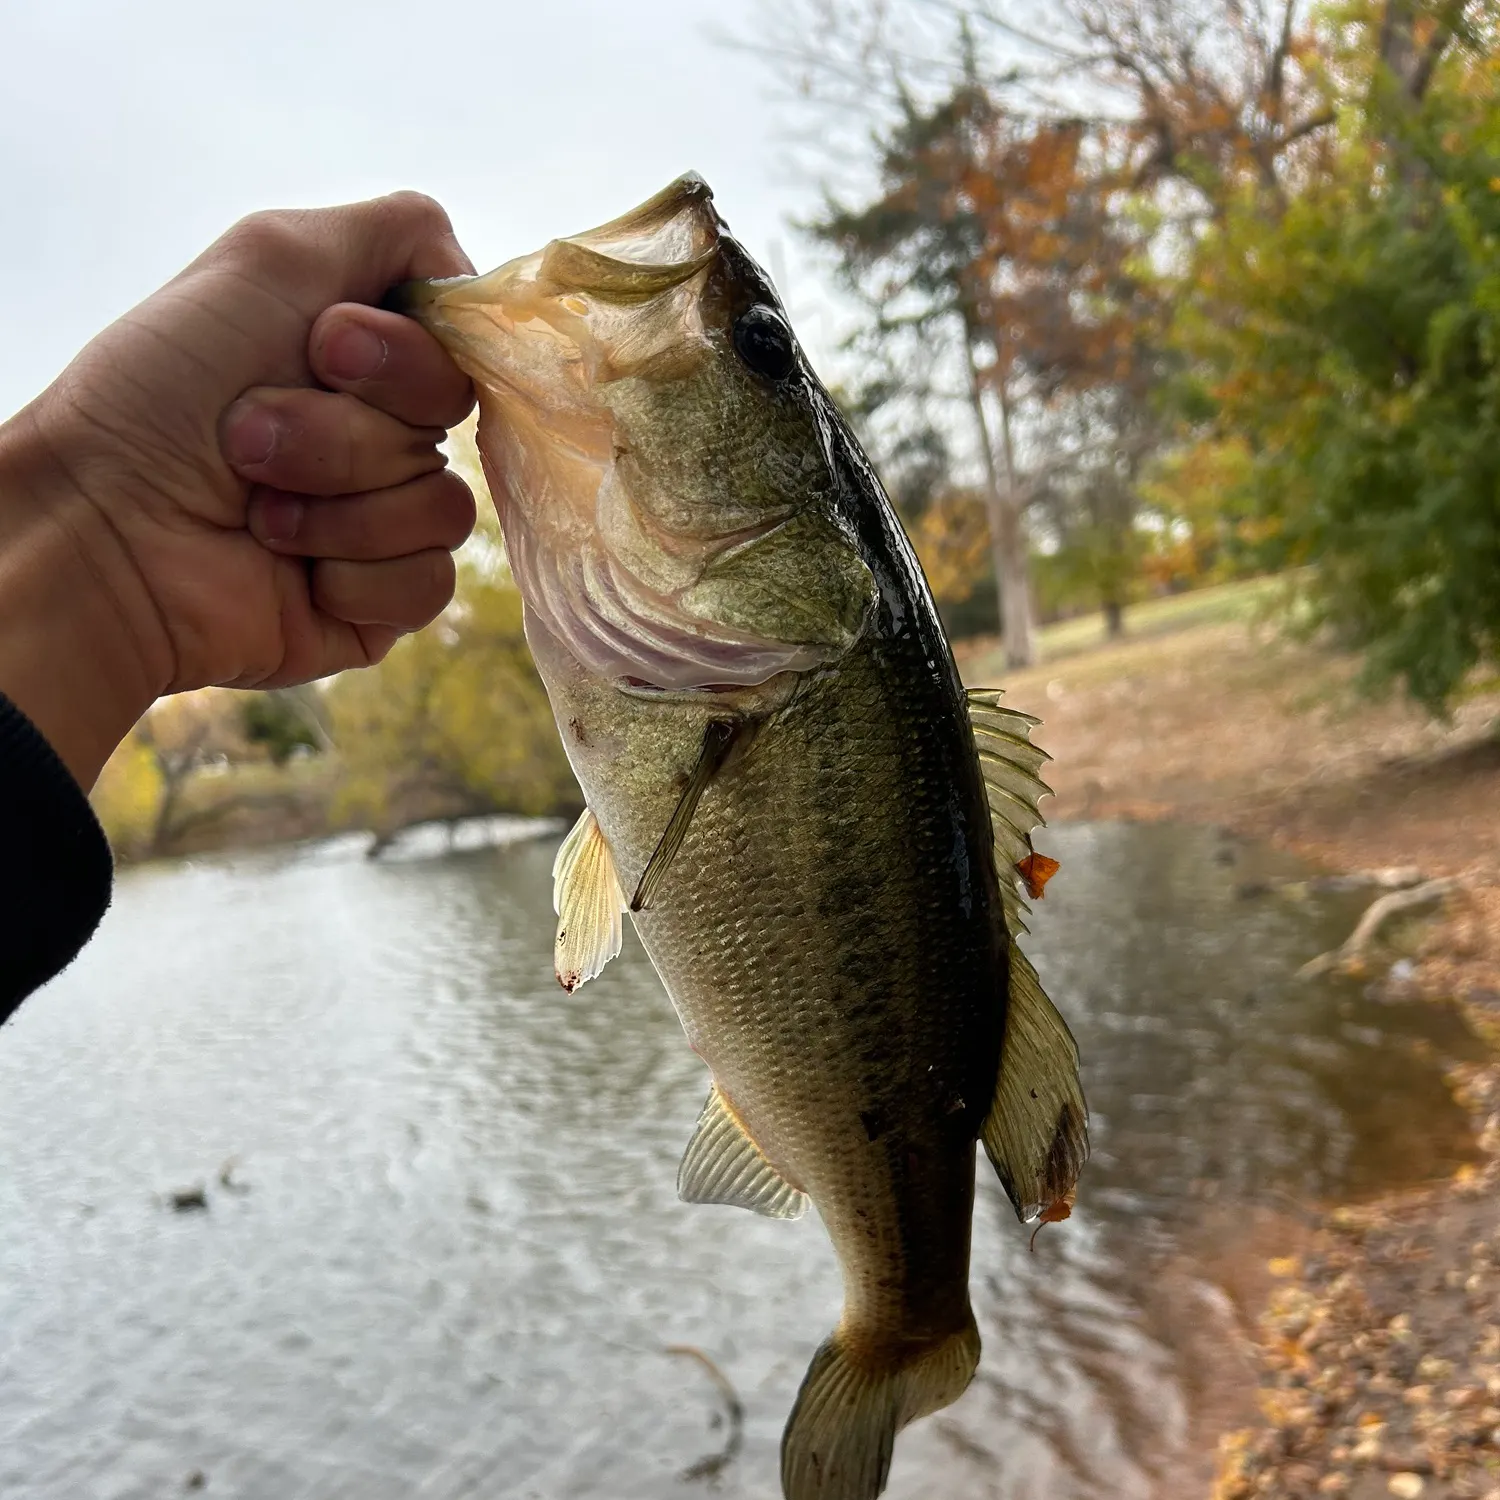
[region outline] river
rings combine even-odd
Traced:
[[[568,998],[551,978],[550,866],[557,833],[463,851],[430,837],[371,863],[351,841],[128,870],[94,944],[0,1033],[0,1494],[8,1500],[153,1500],[194,1490],[237,1500],[690,1497],[708,1487],[681,1474],[727,1441],[723,1400],[701,1362],[666,1350],[687,1345],[710,1356],[744,1402],[744,1441],[713,1493],[774,1500],[780,1432],[810,1354],[838,1313],[838,1274],[815,1214],[793,1224],[675,1200],[674,1174],[707,1084],[634,937],[603,977]],[[1292,983],[1295,966],[1346,936],[1362,898],[1245,899],[1243,886],[1295,868],[1284,858],[1201,829],[1099,824],[1054,829],[1043,846],[1063,861],[1026,945],[1081,1042],[1096,1145],[1075,1217],[1029,1241],[982,1165],[972,1279],[985,1352],[980,1376],[960,1403],[898,1441],[891,1500],[1145,1500],[1184,1459],[1195,1397],[1176,1327],[1211,1328],[1232,1311],[1210,1276],[1167,1274],[1205,1223],[1235,1223],[1429,1178],[1473,1154],[1440,1066],[1475,1045],[1449,1011],[1366,999],[1353,985]],[[206,1208],[174,1210],[169,1194],[203,1184]]]

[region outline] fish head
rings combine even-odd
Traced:
[[[827,397],[806,362],[770,280],[725,229],[703,179],[689,174],[623,217],[472,278],[411,284],[400,298],[476,383],[480,411],[478,441],[535,649],[565,648],[588,672],[632,688],[676,691],[752,685],[834,661],[854,645],[870,616],[877,589],[849,524],[841,517]]]

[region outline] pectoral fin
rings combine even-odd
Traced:
[[[806,1210],[807,1196],[783,1179],[744,1129],[715,1084],[711,1090],[678,1172],[678,1195],[684,1202],[730,1204],[773,1218],[799,1218]]]
[[[558,851],[554,864],[554,908],[558,915],[555,945],[555,972],[563,988],[571,992],[600,973],[609,960],[619,953],[622,943],[622,915],[626,904],[609,847],[592,811],[586,808]]]
[[[648,908],[665,874],[681,845],[703,792],[721,767],[745,726],[736,721],[712,721],[707,725],[700,754],[678,803],[642,874],[628,908],[634,913]]]

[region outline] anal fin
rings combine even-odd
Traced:
[[[562,987],[570,992],[597,975],[622,947],[624,898],[610,849],[592,811],[586,808],[559,849],[553,865],[554,908],[558,915],[555,943],[555,972]]]
[[[745,1130],[716,1086],[712,1087],[678,1173],[678,1195],[684,1202],[725,1204],[742,1207],[772,1218],[798,1219],[805,1211],[808,1198],[779,1174]]]
[[[1043,990],[1037,972],[1016,943],[1011,942],[1008,1008],[996,1095],[981,1132],[984,1147],[1020,1219],[1027,1222],[1070,1198],[1089,1151],[1086,1103],[1080,1082],[1078,1048],[1063,1018]]]

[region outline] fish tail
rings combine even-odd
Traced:
[[[896,1433],[909,1422],[950,1405],[967,1388],[979,1361],[980,1337],[970,1312],[963,1327],[937,1343],[885,1357],[861,1358],[849,1349],[840,1329],[820,1346],[809,1367],[783,1436],[781,1469],[784,1500],[875,1500],[885,1488]]]

